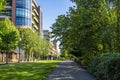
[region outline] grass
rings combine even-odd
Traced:
[[[45,77],[49,75],[52,70],[61,62],[59,61],[41,61],[39,62],[28,62],[30,63],[26,62],[28,63],[13,64],[4,65],[0,65],[0,80],[44,80]]]

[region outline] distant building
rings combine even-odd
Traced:
[[[50,30],[43,30],[43,34],[44,38],[48,41],[50,41],[51,37],[51,35],[49,31]]]
[[[40,9],[40,32],[41,36],[40,34],[41,38],[43,38],[43,14],[41,6]]]
[[[56,49],[57,49],[57,42],[55,41],[53,41],[53,43]]]
[[[50,51],[49,56],[50,54],[52,59],[52,55],[53,56],[57,54],[57,50],[56,43],[52,41],[51,42],[51,37],[52,37],[50,32],[48,31],[50,30],[43,30],[44,37],[48,42],[49,40],[50,45],[50,49],[49,47]]]
[[[57,54],[57,49],[53,43],[54,42],[50,42],[50,55],[53,56]]]

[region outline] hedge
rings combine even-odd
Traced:
[[[98,57],[97,57],[94,59],[93,60],[90,64],[88,68],[89,68],[89,72],[93,74],[96,78],[96,80],[120,80],[120,55],[118,54],[109,54],[107,55],[102,56]]]

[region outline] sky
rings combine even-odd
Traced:
[[[73,3],[69,0],[36,0],[36,2],[37,2],[39,6],[41,6],[43,13],[43,29],[46,30],[50,30],[50,28],[55,21],[55,20],[57,17],[58,16],[62,14],[66,14],[66,13],[69,9],[69,7],[73,6]]]

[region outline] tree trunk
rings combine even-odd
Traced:
[[[19,48],[19,57],[18,62],[19,64],[21,59],[20,54],[20,45]]]
[[[6,64],[8,64],[8,52],[6,50]]]
[[[2,51],[2,62],[4,62],[4,53]]]

